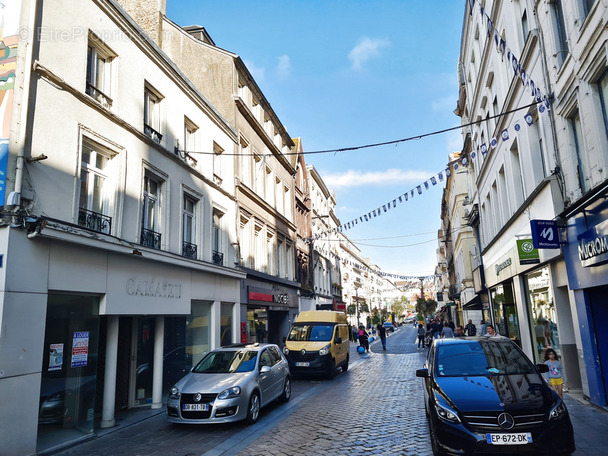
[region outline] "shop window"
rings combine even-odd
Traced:
[[[561,354],[557,326],[555,304],[548,266],[526,275],[526,283],[528,298],[528,309],[532,335],[535,349],[534,353],[535,361],[540,363],[544,361],[544,353],[547,348],[553,348],[560,358]]]
[[[40,406],[38,420],[38,452],[71,440],[78,436],[92,434],[94,423],[97,376],[99,325],[99,298],[94,296],[63,295],[49,294],[48,301],[41,377]]]
[[[231,344],[233,341],[232,333],[233,309],[233,304],[225,303],[221,303],[221,315],[220,338],[220,345],[223,346]]]
[[[494,322],[495,330],[501,335],[509,338],[519,345],[521,345],[521,341],[519,323],[515,305],[513,290],[511,282],[507,282],[491,289],[492,306],[494,317]]]

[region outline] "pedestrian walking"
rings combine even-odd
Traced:
[[[440,334],[441,338],[452,338],[454,337],[454,333],[452,329],[447,322],[443,324],[445,325],[444,326],[443,329],[442,329]]]
[[[363,325],[360,325],[358,335],[360,346],[364,347],[364,348],[368,353],[369,351],[369,336]]]
[[[439,320],[436,320],[432,322],[431,326],[431,330],[433,334],[433,338],[438,339],[442,330],[442,326]]]
[[[453,330],[451,331],[455,331],[455,325],[453,321],[449,321],[448,324],[448,326]]]
[[[358,338],[358,331],[359,333],[357,326],[353,324],[352,329],[351,337],[353,342],[357,342]]]
[[[465,326],[464,331],[465,331],[467,336],[471,337],[476,336],[476,334],[477,330],[475,325],[473,324],[471,319],[469,319],[468,322],[469,323]]]
[[[495,330],[493,326],[494,325],[487,324],[486,327],[486,332],[485,336],[494,337],[499,335]]]
[[[417,332],[418,336],[418,348],[422,347],[423,349],[425,346],[425,337],[426,331],[422,324],[420,324],[419,323]]]
[[[480,323],[480,327],[479,334],[482,336],[486,334],[486,328],[487,326],[484,320],[481,320]]]
[[[377,331],[378,335],[380,338],[382,343],[383,349],[384,350],[386,351],[386,329],[381,323],[377,324]]]
[[[563,398],[563,386],[567,386],[567,382],[565,372],[558,358],[556,351],[552,348],[546,348],[544,358],[545,364],[549,366],[549,372],[544,374],[551,387],[556,391],[561,398]]]

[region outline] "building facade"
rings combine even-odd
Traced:
[[[21,36],[17,46],[16,77],[6,171],[7,191],[0,234],[4,263],[1,273],[0,354],[2,361],[0,426],[3,430],[3,451],[7,454],[34,454],[89,437],[96,427],[113,427],[116,410],[144,406],[161,409],[167,390],[209,350],[225,343],[240,341],[242,282],[247,275],[225,259],[237,256],[237,202],[232,158],[189,154],[188,149],[238,151],[239,133],[119,4],[111,0],[76,2],[66,0],[60,5],[24,0],[19,21],[24,30],[36,31],[27,38]]]

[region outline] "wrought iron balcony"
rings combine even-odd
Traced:
[[[142,228],[140,238],[140,244],[144,246],[160,250],[161,244],[161,234],[148,229]]]
[[[144,124],[144,133],[148,136],[154,141],[159,144],[162,140],[163,135],[154,129],[150,126],[146,124]]]
[[[212,259],[213,263],[219,265],[223,265],[223,260],[224,254],[218,251],[213,250],[212,253]]]
[[[184,241],[182,247],[182,256],[193,259],[197,259],[197,245],[195,244],[189,243]]]
[[[88,82],[87,81],[86,93],[103,105],[105,107],[109,109],[112,105],[113,101],[109,96],[105,94],[99,89]]]
[[[111,234],[111,217],[80,207],[78,217],[78,225],[82,226],[95,231],[106,234]]]

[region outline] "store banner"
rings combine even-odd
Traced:
[[[560,247],[557,222],[552,220],[532,220],[530,221],[533,244],[535,248],[550,249],[559,249]]]
[[[520,265],[533,264],[541,263],[540,262],[538,249],[534,247],[532,239],[521,239],[517,241],[517,246],[519,261]]]

